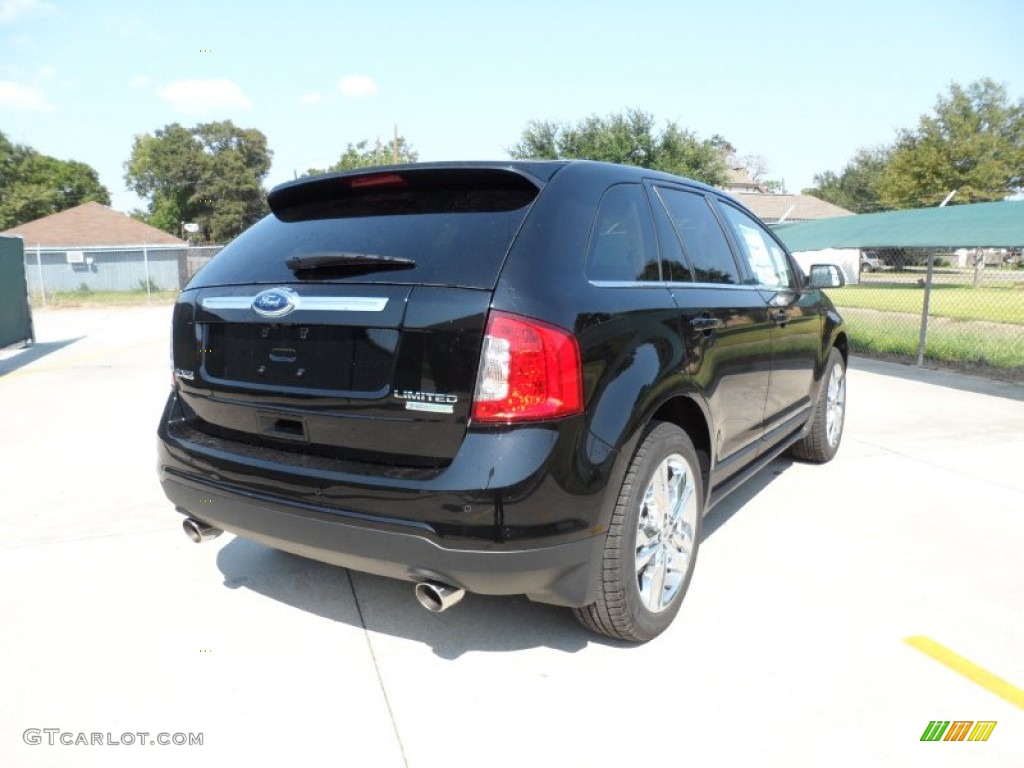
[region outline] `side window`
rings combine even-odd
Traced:
[[[754,276],[758,284],[775,288],[796,288],[796,282],[786,255],[776,241],[766,232],[761,224],[742,211],[728,204],[720,204],[720,209],[733,232],[740,249],[747,261],[750,271]]]
[[[608,188],[601,201],[591,236],[586,263],[586,275],[589,280],[627,282],[661,280],[652,222],[647,201],[641,186],[634,184],[622,184]]]
[[[740,284],[739,271],[724,233],[717,219],[703,195],[675,189],[658,187],[658,193],[666,208],[693,269],[694,279],[698,282]]]
[[[652,212],[661,256],[662,272],[662,279],[673,282],[693,282],[693,277],[690,265],[683,252],[679,238],[664,206],[655,193],[650,195]]]

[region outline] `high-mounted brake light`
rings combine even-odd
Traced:
[[[503,423],[557,418],[582,412],[582,380],[579,348],[576,339],[568,332],[535,320],[496,311],[489,316],[482,350],[472,413],[472,421]]]
[[[380,174],[374,174],[352,178],[349,183],[350,188],[355,189],[371,187],[402,186],[406,184],[405,180],[399,174],[389,173],[384,173]]]

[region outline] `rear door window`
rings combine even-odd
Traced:
[[[693,276],[690,264],[684,253],[676,230],[654,188],[650,187],[649,195],[661,259],[662,280],[674,282],[693,282]]]
[[[693,270],[695,282],[734,284],[740,284],[740,273],[725,235],[717,218],[703,194],[665,187],[658,187],[657,192],[666,209]]]
[[[661,281],[661,276],[653,226],[647,200],[642,187],[637,184],[621,184],[610,187],[602,198],[591,235],[586,262],[586,277],[595,282],[618,282]]]

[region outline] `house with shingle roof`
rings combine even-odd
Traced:
[[[771,225],[784,221],[788,223],[793,222],[854,215],[853,212],[810,195],[796,194],[754,193],[734,192],[732,194],[764,222]]]
[[[749,171],[744,167],[739,166],[732,168],[728,168],[726,172],[727,176],[727,180],[723,189],[731,194],[746,193],[765,193],[766,189],[755,179],[751,177]]]
[[[722,188],[741,202],[764,222],[769,225],[785,222],[807,221],[833,217],[854,215],[853,212],[809,195],[771,193],[757,180],[751,177],[748,170],[744,167],[728,168],[726,182]]]
[[[184,285],[190,273],[188,262],[188,242],[96,202],[87,203],[8,229],[0,234],[22,238],[24,242],[26,269],[30,292],[44,295],[58,291],[104,290],[135,291],[149,287],[160,290],[177,289]]]
[[[59,247],[70,247],[74,248],[149,245],[172,245],[185,248],[186,242],[172,235],[93,201],[8,229],[0,234],[22,237],[27,249],[37,246],[46,248]]]

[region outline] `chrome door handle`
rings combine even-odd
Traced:
[[[701,331],[710,331],[720,327],[724,324],[721,319],[707,315],[701,315],[690,320],[690,324],[693,329]]]

